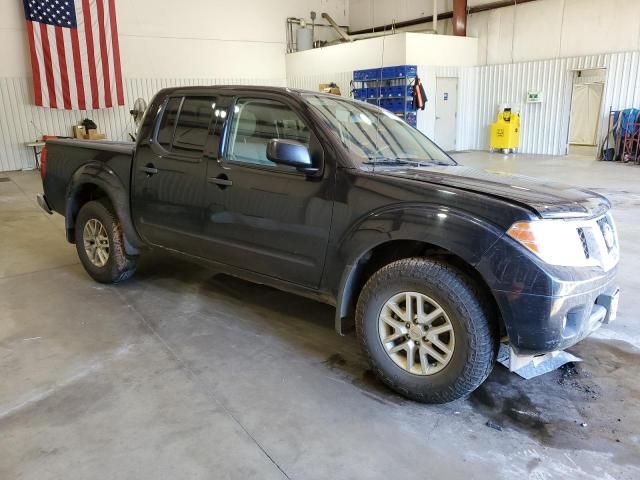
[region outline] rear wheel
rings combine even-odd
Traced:
[[[394,390],[412,399],[427,403],[442,403],[452,401],[470,393],[484,381],[493,368],[497,354],[498,340],[481,297],[472,283],[453,267],[441,262],[424,258],[413,258],[396,261],[382,268],[368,280],[359,298],[356,313],[356,330],[362,346],[379,378]]]
[[[108,205],[100,201],[91,201],[82,206],[78,214],[75,225],[75,232],[76,248],[79,257],[85,269],[94,280],[103,283],[116,283],[130,278],[135,271],[136,263],[136,257],[127,255],[124,248],[124,242],[121,224]]]

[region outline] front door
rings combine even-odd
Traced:
[[[333,170],[323,158],[324,152],[316,136],[301,113],[284,98],[252,96],[235,98],[235,104],[229,106],[219,158],[209,160],[207,175],[207,208],[204,232],[210,242],[209,255],[211,259],[254,272],[310,287],[317,287],[320,281],[330,231],[332,207]],[[266,158],[267,143],[274,138],[294,140],[308,146],[315,166],[320,169],[318,176],[309,176],[290,167],[276,164]]]
[[[456,149],[456,136],[457,92],[458,79],[449,77],[437,77],[436,82],[435,123],[435,141],[444,151],[452,151]]]
[[[136,153],[133,175],[133,209],[137,229],[144,239],[152,244],[196,255],[203,254],[202,236],[204,213],[206,176],[206,163],[203,157],[203,152],[209,137],[209,128],[212,121],[215,98],[208,96],[178,96],[169,97],[164,105],[150,142],[140,145]]]

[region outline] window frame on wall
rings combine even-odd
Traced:
[[[153,135],[153,140],[164,153],[172,157],[178,157],[185,160],[197,162],[201,161],[211,137],[212,128],[217,120],[217,118],[214,114],[214,107],[218,101],[218,95],[204,94],[180,94],[167,97],[164,102]],[[176,133],[180,125],[180,120],[185,104],[190,100],[196,99],[205,99],[211,104],[209,117],[204,138],[204,143],[192,152],[175,148],[176,142]],[[170,137],[169,143],[161,143],[159,138],[162,131],[162,124],[168,113],[169,104],[176,99],[180,99]]]

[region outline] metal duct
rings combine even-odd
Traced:
[[[321,13],[321,17],[328,21],[329,23],[340,36],[343,41],[347,41],[351,42],[353,40],[345,30],[341,27],[335,21],[330,15],[325,12]]]

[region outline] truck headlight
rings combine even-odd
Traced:
[[[574,222],[563,220],[548,220],[523,221],[517,222],[510,227],[507,234],[547,263],[552,265],[577,267],[597,265],[597,261],[590,257],[584,234],[580,226]]]

